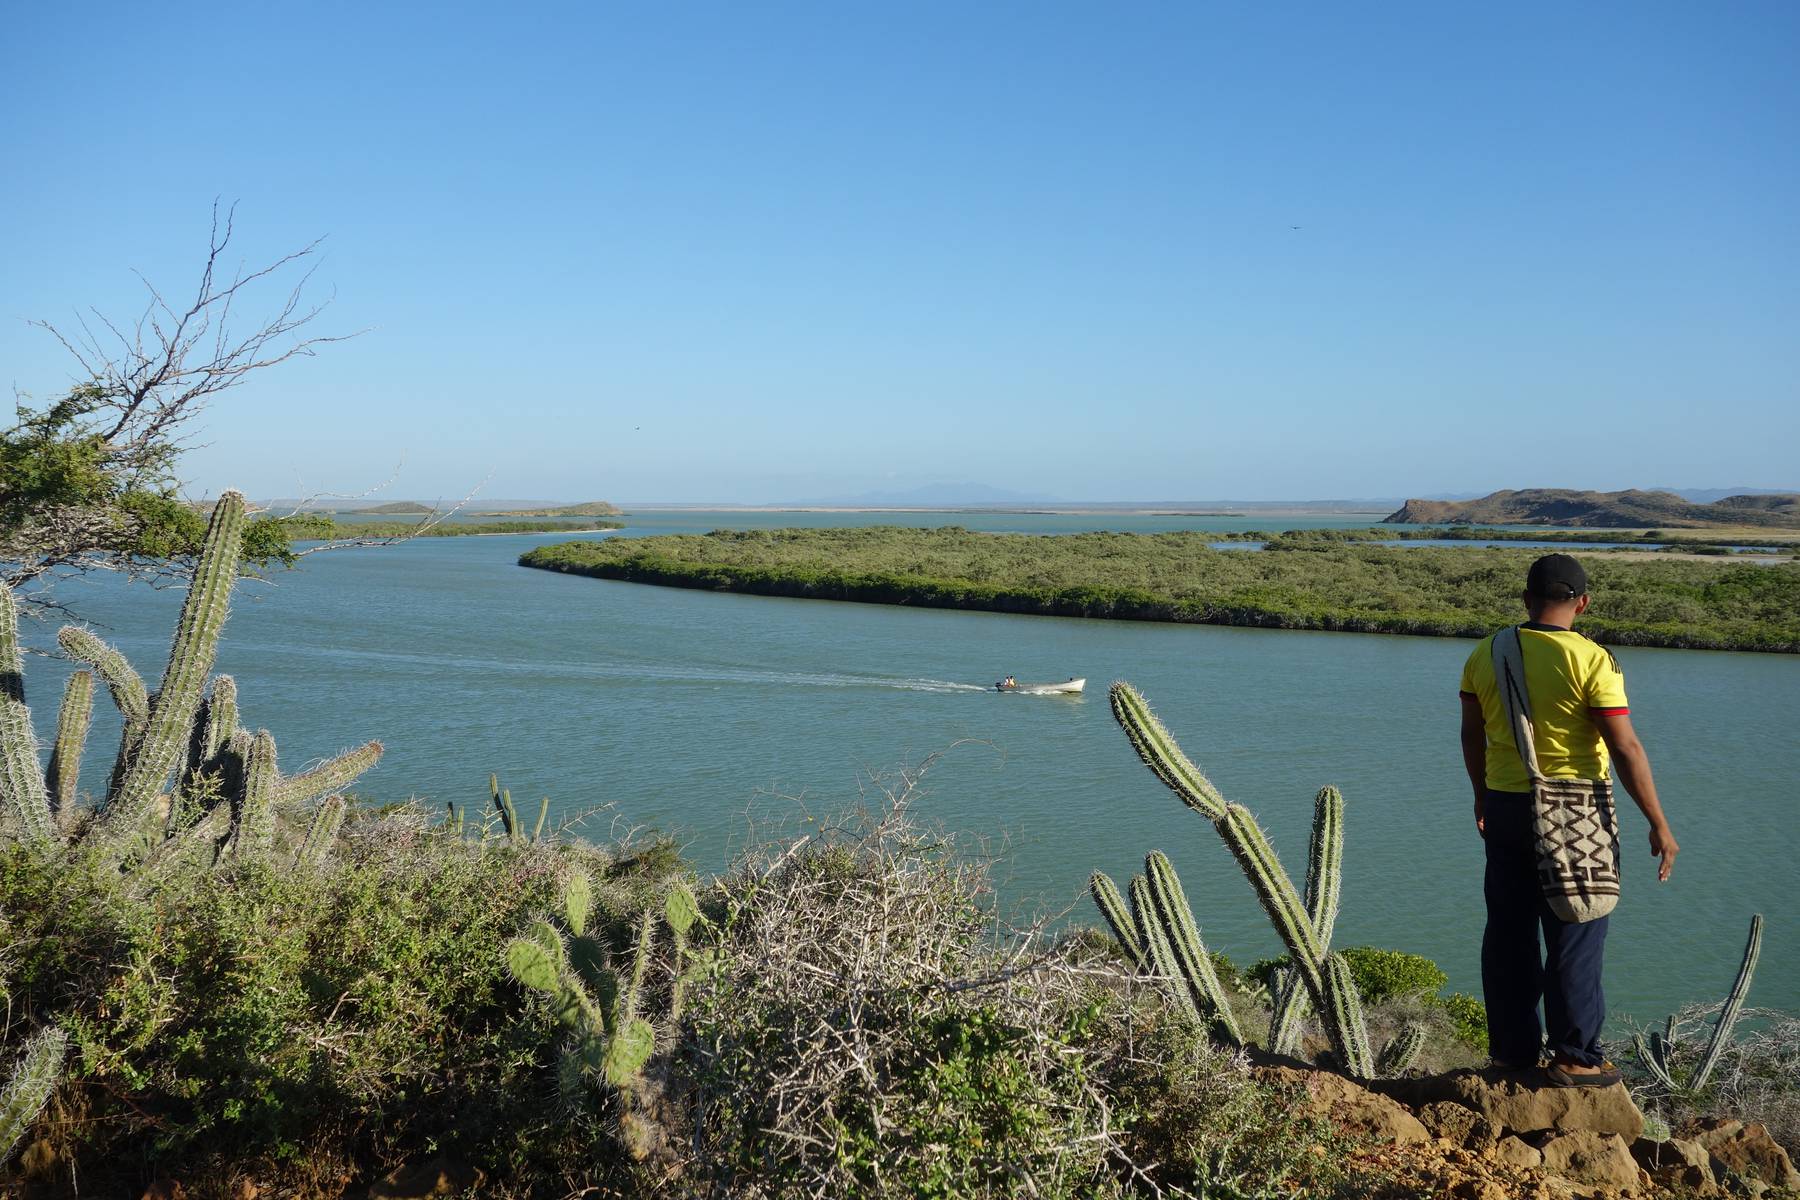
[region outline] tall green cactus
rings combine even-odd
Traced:
[[[68,1043],[68,1036],[60,1027],[52,1026],[42,1030],[29,1039],[4,1089],[0,1091],[0,1165],[4,1165],[42,1110],[60,1079]]]
[[[268,730],[260,730],[245,743],[238,742],[243,758],[243,795],[235,813],[231,845],[232,852],[239,856],[255,856],[264,854],[272,847],[275,833],[275,795],[278,777],[276,744]]]
[[[1112,879],[1101,871],[1094,871],[1090,878],[1090,891],[1098,908],[1114,936],[1139,971],[1147,970],[1150,966],[1146,949],[1138,934],[1136,920]]]
[[[342,754],[298,775],[277,777],[272,791],[272,803],[278,809],[290,809],[325,794],[341,791],[376,764],[385,750],[380,741],[372,741]]]
[[[158,691],[153,697],[127,659],[88,630],[72,626],[60,630],[57,640],[70,657],[88,665],[69,677],[48,775],[37,766],[38,746],[23,696],[13,597],[0,586],[0,810],[20,836],[32,842],[79,836],[101,845],[104,853],[148,887],[182,862],[215,861],[221,844],[232,855],[267,855],[282,828],[276,813],[295,815],[310,800],[338,793],[379,760],[383,746],[373,741],[292,777],[279,773],[273,739],[266,731],[254,737],[239,729],[236,684],[228,674],[209,678],[239,563],[245,506],[240,492],[224,493],[212,512]],[[107,788],[96,794],[96,817],[86,822],[74,820],[81,754],[91,718],[95,676],[106,682],[124,725]],[[295,863],[316,863],[343,817],[341,796],[310,813],[311,828],[293,852]]]
[[[25,700],[22,651],[18,635],[16,602],[10,589],[0,584],[0,698],[10,699],[23,704]]]
[[[23,702],[7,694],[0,697],[0,796],[6,812],[26,841],[47,846],[54,837],[46,783],[39,763],[36,738],[29,710]]]
[[[1343,834],[1344,799],[1336,788],[1327,786],[1316,795],[1306,883],[1306,910],[1323,945],[1329,945],[1339,907]],[[1268,1048],[1278,1054],[1294,1054],[1298,1049],[1306,990],[1298,973],[1291,969],[1280,970],[1274,989]]]
[[[1201,937],[1183,889],[1170,861],[1161,851],[1152,851],[1146,859],[1146,873],[1156,921],[1161,924],[1180,970],[1180,982],[1193,992],[1196,1003],[1218,1036],[1231,1047],[1241,1047],[1245,1041]]]
[[[83,669],[71,673],[66,682],[55,741],[46,774],[46,782],[53,813],[65,817],[74,809],[77,801],[80,766],[91,721],[93,701],[94,675],[92,671]]]
[[[192,727],[187,764],[182,774],[185,781],[216,769],[220,755],[237,726],[238,712],[235,680],[231,675],[221,674],[213,676],[209,693],[203,700]]]
[[[1742,959],[1732,987],[1721,1007],[1713,1032],[1697,1066],[1685,1080],[1676,1080],[1673,1061],[1679,1024],[1674,1014],[1669,1017],[1663,1034],[1637,1035],[1635,1042],[1637,1055],[1658,1082],[1668,1091],[1675,1094],[1691,1095],[1704,1090],[1728,1043],[1751,984],[1760,955],[1763,920],[1762,914],[1753,914]]]
[[[348,806],[344,797],[340,795],[329,796],[319,804],[302,844],[295,857],[296,865],[316,867],[323,862],[342,825]]]
[[[0,584],[0,803],[26,840],[47,845],[53,837],[48,791],[39,761],[37,743],[29,709],[25,704],[21,649],[18,640],[16,608],[11,590]]]
[[[1142,760],[1183,802],[1211,820],[1241,869],[1289,951],[1291,965],[1314,1004],[1342,1067],[1353,1075],[1368,1077],[1374,1069],[1362,1020],[1360,1001],[1345,965],[1328,954],[1329,940],[1302,902],[1259,824],[1243,806],[1229,803],[1187,757],[1138,692],[1123,682],[1113,685],[1110,696],[1113,713]],[[1324,910],[1335,911],[1336,875],[1327,859],[1332,852],[1341,857],[1341,836],[1314,829],[1321,842],[1319,858],[1320,883],[1311,891]]]
[[[144,735],[111,802],[123,823],[147,809],[162,790],[186,748],[204,687],[215,658],[218,640],[228,613],[230,594],[238,572],[246,505],[241,492],[225,491],[214,506],[191,583],[178,622],[168,662],[146,724]]]
[[[123,721],[120,743],[107,785],[106,797],[115,796],[143,736],[149,717],[148,693],[141,677],[120,652],[87,629],[75,626],[65,626],[58,633],[58,643],[69,656],[90,666],[106,684]]]

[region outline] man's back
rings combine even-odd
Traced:
[[[1582,635],[1566,629],[1546,628],[1528,623],[1521,626],[1520,639],[1539,767],[1548,778],[1605,778],[1609,761],[1606,746],[1593,718],[1629,713],[1621,672],[1611,654]],[[1510,723],[1495,680],[1491,636],[1478,643],[1464,666],[1460,691],[1479,700],[1487,740],[1486,785],[1498,791],[1529,792],[1530,778],[1516,747]]]

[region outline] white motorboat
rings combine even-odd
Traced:
[[[1064,682],[1050,683],[1016,683],[1009,685],[1004,681],[997,682],[994,686],[996,690],[1001,692],[1034,695],[1058,695],[1079,694],[1083,692],[1086,678],[1071,678]]]

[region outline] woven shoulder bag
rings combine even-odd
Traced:
[[[1606,779],[1548,778],[1542,774],[1536,755],[1519,630],[1513,626],[1494,635],[1492,650],[1495,678],[1513,730],[1515,743],[1532,782],[1533,821],[1540,891],[1553,913],[1565,922],[1582,923],[1608,915],[1616,905],[1620,893],[1618,823],[1611,782]]]

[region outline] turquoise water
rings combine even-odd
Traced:
[[[1020,617],[715,594],[570,577],[516,567],[517,554],[564,534],[441,539],[311,556],[300,569],[241,587],[219,665],[239,678],[245,723],[275,730],[286,770],[376,736],[390,749],[361,788],[368,796],[486,804],[486,775],[497,770],[525,807],[550,794],[559,818],[584,812],[595,836],[639,825],[673,831],[706,868],[721,866],[757,820],[799,826],[870,796],[899,768],[941,754],[915,807],[921,816],[987,841],[1007,905],[1092,919],[1083,888],[1092,868],[1127,877],[1153,847],[1174,857],[1210,944],[1244,961],[1278,952],[1276,940],[1218,838],[1141,767],[1111,720],[1103,689],[1114,678],[1136,683],[1223,792],[1259,814],[1294,877],[1303,874],[1312,795],[1325,782],[1341,786],[1350,806],[1340,944],[1374,943],[1426,954],[1443,964],[1458,989],[1479,991],[1480,862],[1457,745],[1456,681],[1469,641]],[[1614,1009],[1646,1018],[1723,993],[1733,974],[1751,912],[1767,915],[1765,950],[1750,1003],[1800,1011],[1800,896],[1793,884],[1800,834],[1792,809],[1800,765],[1800,658],[1625,648],[1618,657],[1683,850],[1673,883],[1658,887],[1636,811],[1625,813],[1626,896],[1614,920],[1608,977]],[[122,587],[111,578],[63,584],[63,599],[95,619],[143,670],[159,670],[181,594]],[[863,520],[871,514],[682,514],[630,518],[630,533]],[[983,685],[1009,672],[1024,680],[1086,676],[1091,692],[1080,699],[996,695]],[[41,733],[48,734],[62,665],[34,657],[27,672]],[[1067,531],[1061,516],[943,514],[942,524]],[[99,703],[84,784],[93,787],[116,739],[116,716]],[[1256,528],[1271,521],[1132,517],[1187,528]],[[1086,527],[1122,528],[1122,520],[1085,517]],[[54,629],[37,625],[26,636],[44,646]],[[877,513],[888,524],[937,518]]]

